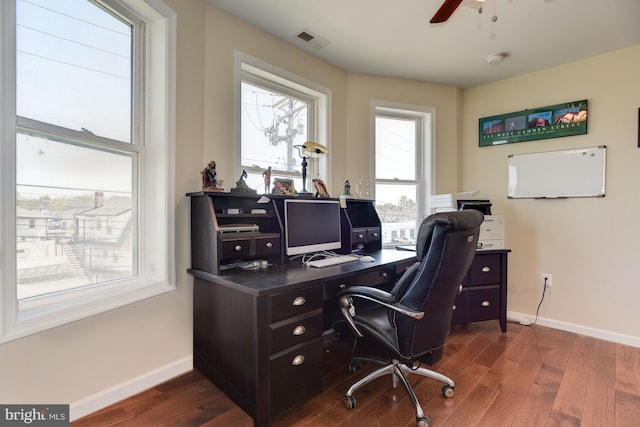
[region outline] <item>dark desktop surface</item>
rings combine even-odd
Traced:
[[[194,276],[256,296],[267,295],[284,291],[290,288],[298,287],[302,284],[311,284],[324,281],[329,277],[336,279],[352,275],[356,272],[362,272],[385,265],[411,259],[415,255],[407,251],[402,251],[391,249],[384,249],[367,254],[375,258],[374,262],[357,261],[348,263],[318,268],[303,265],[299,259],[283,265],[271,265],[267,267],[248,270],[237,268],[232,268],[222,271],[217,275],[194,269],[187,270]]]

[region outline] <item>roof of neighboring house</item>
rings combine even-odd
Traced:
[[[103,206],[96,207],[76,213],[76,217],[82,216],[89,217],[112,217],[121,215],[131,210],[131,198],[118,197],[120,198],[113,198],[105,201]]]

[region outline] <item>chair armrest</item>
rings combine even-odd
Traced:
[[[354,286],[345,289],[338,292],[338,296],[339,306],[344,317],[358,338],[363,336],[357,328],[353,320],[352,314],[350,310],[353,304],[353,298],[359,298],[371,301],[393,310],[409,317],[417,319],[422,319],[425,313],[414,310],[396,301],[395,296],[385,291],[376,288],[364,286]]]
[[[395,296],[388,292],[374,287],[366,286],[353,286],[340,290],[337,294],[338,298],[343,295],[355,296],[368,297],[374,301],[388,304],[392,304],[396,302]]]

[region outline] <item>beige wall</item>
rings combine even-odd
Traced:
[[[380,100],[395,103],[436,108],[437,158],[442,167],[437,168],[437,176],[444,187],[438,191],[456,191],[459,176],[456,161],[459,148],[460,130],[457,118],[460,110],[460,90],[452,86],[389,78],[352,74],[347,73],[253,27],[214,7],[208,7],[207,28],[205,119],[205,141],[203,165],[210,160],[216,160],[218,173],[225,181],[225,189],[231,188],[238,177],[238,171],[233,171],[234,157],[234,83],[234,53],[238,51],[327,88],[331,91],[330,148],[329,160],[331,167],[330,194],[338,194],[346,178],[352,181],[363,178],[372,181],[370,162],[373,151],[372,140],[371,101]]]
[[[0,345],[0,403],[71,403],[84,410],[108,400],[115,395],[154,381],[166,374],[190,366],[192,354],[191,310],[192,281],[185,271],[190,265],[189,208],[184,194],[198,186],[203,148],[203,98],[206,0],[164,0],[178,15],[177,60],[177,95],[175,212],[176,230],[176,291],[27,337]]]
[[[372,99],[437,108],[437,192],[479,189],[490,193],[495,203],[495,211],[507,217],[507,242],[512,251],[509,268],[510,290],[509,310],[527,314],[534,313],[539,296],[535,283],[540,272],[553,273],[555,282],[541,313],[547,319],[638,337],[640,288],[637,283],[638,228],[633,226],[640,210],[638,193],[640,149],[636,148],[640,63],[640,47],[465,91],[447,86],[393,79],[347,74],[243,23],[200,0],[165,0],[178,14],[177,126],[175,204],[176,234],[176,291],[0,346],[0,403],[89,403],[84,408],[107,401],[114,389],[128,391],[157,378],[156,373],[190,360],[192,348],[191,304],[192,278],[185,273],[190,264],[189,207],[185,193],[201,189],[199,172],[210,159],[218,161],[220,175],[229,183],[237,179],[233,170],[233,53],[236,49],[327,87],[332,91],[331,139],[332,193],[337,193],[344,179],[371,173],[364,159],[371,156],[371,132],[370,103]],[[608,144],[607,198],[541,202],[506,199],[506,154],[590,145]],[[590,100],[589,135],[478,149],[476,127],[478,117],[585,98]]]
[[[381,101],[402,105],[422,107],[432,107],[436,109],[435,137],[436,175],[435,192],[456,192],[458,187],[459,173],[457,161],[459,153],[459,142],[461,138],[458,123],[460,104],[460,90],[452,86],[415,81],[355,74],[350,74],[348,79],[347,152],[348,165],[344,176],[337,176],[334,172],[334,180],[341,182],[347,179],[354,181],[364,178],[373,183],[374,176],[371,167],[373,163],[373,132],[372,101]]]
[[[334,171],[338,173],[345,168],[345,139],[347,118],[346,109],[346,91],[347,73],[253,27],[214,7],[209,7],[207,11],[207,32],[205,104],[205,141],[203,165],[210,160],[216,160],[218,174],[225,182],[224,188],[228,190],[233,187],[241,171],[234,171],[234,142],[236,138],[234,124],[235,101],[234,89],[236,83],[234,65],[234,56],[236,51],[253,57],[297,76],[328,88],[331,92],[332,101],[331,105],[329,142],[331,150],[329,160]],[[337,194],[340,183],[330,182],[335,187],[330,189],[333,194]]]
[[[640,296],[638,268],[640,229],[637,224],[640,211],[640,150],[638,146],[638,113],[640,94],[640,45],[565,65],[470,89],[464,92],[463,112],[462,191],[479,190],[488,192],[494,203],[493,213],[506,216],[506,245],[512,249],[509,260],[509,289],[508,310],[514,314],[524,314],[533,320],[540,297],[539,277],[541,273],[553,274],[553,287],[547,294],[540,310],[542,321],[553,326],[640,345],[640,311],[637,306]],[[574,198],[562,200],[507,199],[507,155],[599,145],[607,145],[606,176],[606,196],[602,198]],[[587,98],[589,102],[588,134],[562,138],[478,148],[478,118]]]

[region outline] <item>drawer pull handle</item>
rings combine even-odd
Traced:
[[[236,252],[240,252],[242,250],[242,246],[240,245],[236,245],[234,248]]]
[[[373,237],[378,237],[378,233],[375,232],[373,233],[372,234]]]
[[[456,308],[456,305],[453,305],[453,310],[456,310],[457,306]]]
[[[301,296],[297,297],[293,300],[293,306],[301,306],[305,304],[306,302],[305,298]]]
[[[295,336],[299,336],[303,335],[306,331],[306,328],[302,325],[298,325],[300,326],[295,327],[293,331],[293,335]]]
[[[273,246],[274,245],[270,242],[267,242],[265,246],[268,248],[272,248]]]
[[[490,302],[485,300],[486,301],[484,301],[480,304],[484,307],[488,307],[490,306]]]
[[[346,288],[346,284],[342,283],[344,284],[340,284],[339,287],[340,289],[344,289]]]
[[[292,363],[293,366],[298,366],[302,364],[303,364],[305,359],[303,355],[298,355],[293,358]]]
[[[485,273],[488,272],[492,271],[491,270],[491,268],[487,266],[486,266],[484,267],[483,267],[481,271]]]
[[[382,278],[387,279],[389,275],[387,272],[383,272],[380,274]]]
[[[358,237],[359,239],[363,239],[364,237],[364,235],[363,234],[359,234]]]

